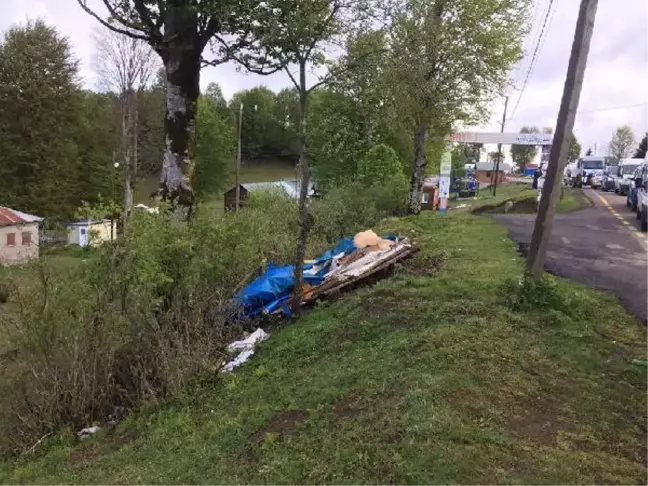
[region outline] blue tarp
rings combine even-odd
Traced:
[[[288,265],[280,266],[270,263],[265,272],[237,294],[236,298],[243,307],[246,314],[252,317],[257,316],[265,312],[271,313],[282,307],[285,314],[290,315],[288,304],[289,299],[294,287],[294,265]],[[304,265],[304,281],[314,286],[322,284],[326,275],[329,271],[332,259],[339,255],[345,256],[357,250],[352,238],[344,238],[334,248],[327,251],[321,255],[311,263]],[[398,237],[391,235],[384,238],[394,240]]]

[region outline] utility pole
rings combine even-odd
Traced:
[[[580,8],[559,112],[544,185],[534,228],[527,264],[527,270],[535,280],[539,280],[543,273],[549,239],[551,234],[559,193],[560,176],[569,147],[570,138],[573,128],[581,91],[594,24],[598,0],[581,0]]]
[[[500,142],[498,145],[498,152],[497,159],[495,167],[495,172],[493,190],[493,196],[496,196],[497,182],[498,177],[499,173],[500,160],[502,155],[502,145]],[[501,124],[501,128],[500,133],[503,133],[504,131],[506,120],[507,109],[509,97],[506,95],[505,102],[503,116]]]
[[[236,186],[235,207],[235,211],[238,211],[240,207],[240,174],[241,158],[242,146],[241,142],[242,134],[242,125],[243,107],[243,103],[240,103],[238,125],[238,143],[237,154],[236,169],[235,182]]]

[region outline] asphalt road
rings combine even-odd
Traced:
[[[625,204],[625,197],[586,188],[585,193],[594,202],[592,207],[570,213],[558,214],[555,220],[548,251],[547,266],[548,270],[560,276],[581,282],[602,290],[610,291],[618,297],[624,306],[646,324],[648,317],[648,276],[647,257],[648,247],[645,233],[641,233],[635,216]],[[511,237],[519,243],[530,244],[535,214],[496,214],[493,218],[508,227]]]

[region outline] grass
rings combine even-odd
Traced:
[[[489,219],[458,210],[445,217],[434,213],[384,220],[377,232],[409,234],[422,251],[397,269],[393,276],[308,312],[297,322],[277,328],[249,363],[233,375],[213,375],[193,384],[182,397],[135,413],[117,427],[76,444],[70,432],[47,439],[38,456],[0,464],[0,483],[331,483],[646,483],[646,368],[632,364],[632,359],[646,359],[646,330],[609,295],[552,276],[537,289],[518,287],[524,266],[505,230]]]
[[[486,188],[469,209],[478,213],[487,212],[504,212],[504,202],[509,201],[513,202],[513,207],[507,211],[510,213],[536,213],[536,203],[537,191],[528,184],[518,183],[511,183],[498,186],[496,198]],[[576,188],[564,187],[562,195],[559,201],[557,211],[560,212],[570,212],[586,208],[591,206],[591,202],[581,188]]]

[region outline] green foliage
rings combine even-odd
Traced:
[[[643,136],[643,137],[634,155],[632,156],[635,158],[645,158],[648,146],[648,133]]]
[[[27,23],[24,27],[13,27],[6,32],[0,46],[0,103],[3,108],[0,112],[0,191],[2,203],[44,216],[69,214],[79,201],[77,183],[79,158],[78,149],[74,141],[75,133],[73,128],[79,121],[79,113],[82,97],[77,82],[77,63],[73,58],[68,41],[41,21]]]
[[[196,159],[197,163],[196,172],[197,180],[195,188],[198,197],[204,197],[208,195],[219,194],[227,188],[229,169],[235,157],[236,145],[236,130],[233,119],[228,111],[224,99],[209,94],[199,98],[198,107],[196,142]]]
[[[567,155],[567,162],[570,163],[577,161],[580,156],[582,149],[581,145],[578,140],[576,136],[572,132],[570,140],[570,144]]]
[[[521,170],[524,168],[525,164],[532,161],[536,156],[538,152],[538,147],[531,145],[523,145],[513,144],[510,149],[511,157]],[[536,126],[523,126],[519,133],[536,134],[541,132]]]
[[[389,183],[393,183],[402,186],[406,183],[403,166],[396,153],[392,148],[384,144],[378,144],[365,153],[358,163],[357,174],[358,180],[366,186],[370,186],[374,184],[380,184],[385,185]]]
[[[635,144],[635,137],[631,127],[627,125],[623,125],[616,129],[610,142],[608,148],[608,154],[613,160],[618,162],[620,160],[629,157],[632,152],[632,148]]]
[[[626,313],[615,297],[557,277],[546,280],[549,297],[529,289],[527,304],[512,307],[507,282],[515,293],[524,265],[506,231],[491,219],[454,211],[443,217],[427,211],[416,217],[388,219],[372,228],[379,234],[404,234],[414,239],[421,251],[395,268],[394,273],[313,310],[294,323],[274,328],[248,364],[232,375],[207,374],[203,380],[194,380],[177,399],[138,411],[105,436],[75,443],[68,437],[44,440],[35,457],[0,464],[1,483],[113,484],[118,483],[213,483],[277,484],[347,483],[362,484],[592,484],[645,484],[646,368],[632,364],[632,359],[646,358],[646,327]],[[551,307],[551,301],[574,308],[568,314]]]

